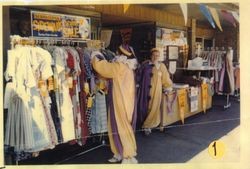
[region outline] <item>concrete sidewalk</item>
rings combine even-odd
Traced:
[[[195,163],[200,162],[206,163],[221,162],[240,162],[240,127],[238,126],[230,132],[228,133],[224,136],[219,139],[218,140],[224,143],[225,147],[225,152],[224,156],[219,159],[216,159],[211,156],[210,155],[208,152],[208,148],[202,151],[196,155],[191,159],[188,161],[187,162]]]

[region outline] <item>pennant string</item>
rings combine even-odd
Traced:
[[[201,4],[200,5],[200,9],[203,14],[207,19],[212,26],[214,29],[215,27],[215,25],[211,15],[209,11],[205,5]]]
[[[187,25],[188,16],[188,12],[187,5],[186,3],[180,3],[180,6],[184,17],[185,25]]]
[[[220,21],[219,16],[216,9],[214,8],[208,7],[208,9],[209,9],[212,16],[216,24],[220,30],[221,31],[223,31],[221,25]]]

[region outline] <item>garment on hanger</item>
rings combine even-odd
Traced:
[[[107,116],[105,92],[101,94],[97,89],[96,78],[90,62],[90,54],[94,49],[73,48],[69,46],[58,47],[47,44],[40,47],[16,45],[14,49],[8,51],[8,61],[6,71],[4,75],[7,82],[4,98],[4,108],[8,109],[4,141],[6,146],[14,147],[16,159],[19,160],[31,157],[32,153],[54,148],[58,143],[65,143],[73,140],[78,142],[79,145],[84,145],[91,130],[94,133],[102,133],[107,131]],[[94,102],[94,106],[87,108],[87,99],[92,93],[96,95]],[[85,92],[85,87],[86,82],[90,88],[89,93]],[[96,121],[94,125],[92,120],[89,122],[89,131],[87,122],[89,117]]]
[[[224,60],[222,65],[222,69],[220,75],[219,88],[219,92],[226,94],[232,94],[234,91],[235,90],[234,85],[234,77],[233,73],[232,60],[230,58],[229,53],[224,55]]]
[[[241,89],[240,88],[240,68],[238,65],[237,68],[236,66],[234,70],[235,82],[235,90]]]
[[[153,66],[149,64],[149,61],[146,61],[141,64],[141,67],[138,68],[136,74],[137,92],[137,113],[138,111],[137,120],[137,124],[141,127],[147,116],[148,110],[149,99],[148,98],[149,92],[151,88],[151,82],[152,70]]]
[[[78,80],[78,76],[79,76],[81,71],[79,63],[79,56],[76,50],[70,47],[65,47],[65,49],[67,52],[68,57],[67,58],[67,67],[66,76],[68,83],[69,87],[69,91],[71,98],[73,106],[73,113],[74,119],[75,131],[76,139],[80,139],[81,137],[81,130],[80,126],[81,120],[80,106],[79,101],[79,93]]]
[[[40,90],[37,85],[38,83],[38,79],[47,80],[47,78],[51,76],[53,72],[52,72],[49,61],[51,57],[49,53],[44,50],[40,48],[36,48],[29,46],[17,46],[13,51],[12,56],[8,56],[15,58],[13,63],[9,64],[14,66],[14,73],[12,77],[13,83],[14,88],[12,98],[9,98],[10,102],[8,109],[8,114],[6,126],[5,145],[13,146],[16,152],[22,152],[20,151],[31,152],[35,152],[43,150],[49,148],[53,148],[56,143],[57,145],[57,140],[55,128],[51,122],[53,122],[51,116],[49,112],[47,112],[46,102],[42,100]],[[7,70],[11,70],[9,67]]]
[[[68,82],[65,76],[66,72],[67,61],[66,61],[68,57],[67,53],[65,49],[60,47],[56,47],[53,52],[54,61],[55,63],[54,72],[54,76],[56,83],[56,88],[59,90],[56,90],[56,96],[58,108],[61,119],[61,123],[63,139],[63,143],[68,141],[73,140],[76,138],[75,134],[75,130],[73,112],[73,105],[69,92],[69,87]]]
[[[101,133],[107,132],[107,113],[106,104],[105,95],[98,92],[97,92],[95,96],[94,104],[92,110],[90,125],[91,125],[91,132],[92,134]]]
[[[79,98],[80,102],[79,103],[80,105],[81,121],[80,125],[81,129],[81,139],[83,146],[86,143],[87,137],[89,134],[89,133],[86,116],[86,102],[87,94],[84,90],[84,85],[87,83],[86,72],[84,60],[84,52],[82,48],[78,47],[75,49],[77,49],[79,56],[80,62],[80,66],[81,72],[79,76],[79,83],[80,87]]]

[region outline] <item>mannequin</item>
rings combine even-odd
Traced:
[[[98,74],[105,78],[110,79],[109,98],[108,127],[108,132],[111,150],[114,156],[108,161],[112,163],[122,161],[122,163],[138,163],[135,157],[137,155],[136,150],[136,142],[134,132],[135,123],[136,119],[135,106],[135,84],[134,71],[137,65],[137,61],[133,54],[124,48],[120,45],[117,51],[117,55],[112,63],[111,63],[106,60],[100,60],[98,56],[102,53],[92,53],[92,63],[93,67]]]

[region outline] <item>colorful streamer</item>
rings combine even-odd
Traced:
[[[130,4],[124,4],[123,7],[123,11],[125,14],[128,10],[130,6]]]
[[[186,3],[180,3],[180,6],[184,17],[185,25],[187,25],[188,16],[188,12],[187,5]]]
[[[239,16],[237,12],[233,11],[231,12],[236,21],[239,23]]]
[[[185,107],[187,106],[186,99],[187,101],[186,97],[187,99],[187,93],[186,89],[181,89],[179,90],[178,91],[178,102],[179,108],[180,118],[182,122],[182,124],[184,124],[185,114]]]
[[[203,84],[201,85],[202,91],[202,107],[205,114],[206,112],[207,107],[208,95],[208,85],[207,84]]]
[[[209,10],[216,24],[220,30],[221,31],[223,31],[221,25],[220,21],[219,16],[216,9],[214,8],[208,7]]]
[[[208,20],[212,26],[214,29],[215,27],[215,25],[212,17],[208,9],[205,5],[201,4],[200,5],[200,9],[203,14]]]
[[[223,18],[232,24],[233,24],[234,27],[236,27],[236,23],[234,18],[232,14],[225,10],[221,10],[221,15],[222,13]]]

